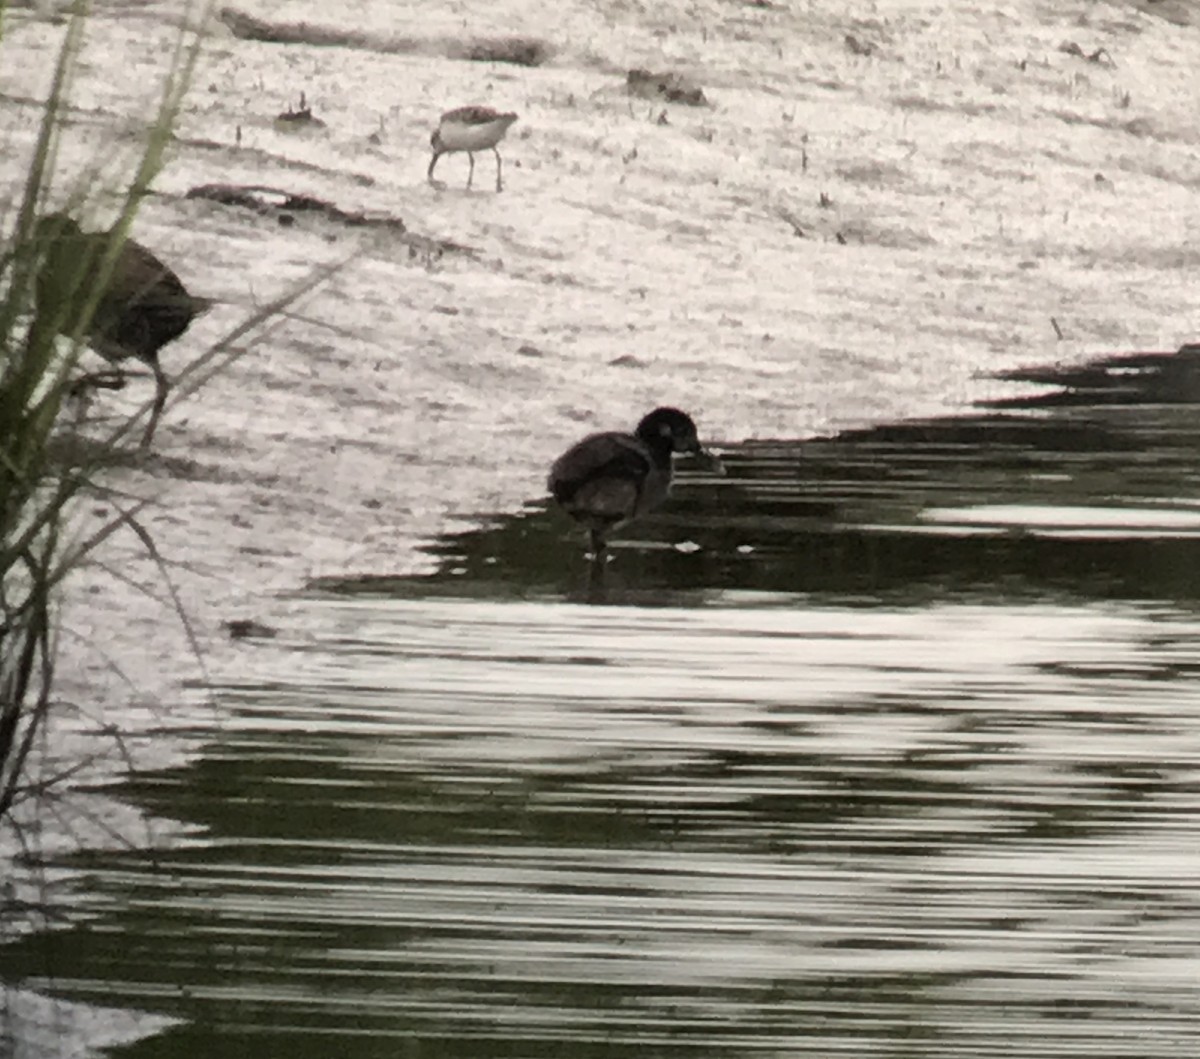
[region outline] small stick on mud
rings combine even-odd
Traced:
[[[1051,317],[1050,320],[1052,326],[1055,332],[1057,339],[1061,341],[1065,339],[1065,335],[1058,322],[1055,317]]]
[[[779,217],[791,226],[794,235],[799,238],[805,238],[806,234],[797,216],[785,207],[778,207],[775,212]]]
[[[850,33],[844,37],[844,42],[846,49],[855,55],[867,57],[871,56],[877,50],[877,46],[873,42],[861,40]]]

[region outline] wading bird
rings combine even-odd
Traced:
[[[672,480],[672,458],[674,453],[694,453],[706,456],[716,466],[718,462],[702,450],[693,420],[686,413],[671,407],[659,407],[644,417],[632,434],[617,432],[593,433],[573,446],[555,461],[549,473],[548,490],[567,513],[589,531],[594,564],[604,563],[609,533],[661,504],[666,499]]]
[[[158,360],[159,349],[185,332],[195,317],[213,305],[211,300],[190,294],[176,274],[145,247],[130,238],[124,241],[107,271],[103,262],[114,232],[84,232],[74,219],[63,213],[53,213],[40,218],[35,232],[41,258],[36,285],[37,325],[68,336],[78,331],[89,303],[94,307],[81,338],[113,365],[132,357],[150,366],[156,381],[156,396],[142,440],[143,447],[149,446],[171,385]]]
[[[473,180],[474,152],[489,149],[495,154],[497,167],[496,180],[496,192],[502,191],[502,162],[497,146],[518,116],[514,113],[501,113],[484,106],[468,106],[449,111],[442,115],[438,126],[431,136],[433,154],[426,177],[432,184],[435,165],[444,153],[467,152],[470,164],[467,185],[470,189]]]

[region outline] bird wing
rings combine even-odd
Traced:
[[[39,297],[49,303],[68,302],[74,311],[95,294],[95,288],[112,233],[108,232],[83,233],[76,228],[73,233],[68,230],[50,240],[39,274]],[[120,307],[156,295],[171,301],[187,298],[187,293],[178,277],[150,251],[133,241],[126,240],[105,277],[106,285],[99,301],[111,307]],[[64,314],[72,320],[75,312]]]
[[[583,524],[593,527],[614,527],[637,515],[642,507],[643,490],[640,483],[621,477],[600,477],[583,484],[563,506],[566,511]]]
[[[621,478],[633,483],[639,492],[653,465],[649,453],[632,437],[615,432],[592,434],[578,443],[557,459],[552,466],[548,480],[548,489],[559,503],[568,503],[584,486],[605,478]]]
[[[195,315],[211,304],[209,300],[190,296],[177,275],[152,252],[133,240],[125,240],[109,270],[101,271],[113,232],[82,232],[76,224],[50,216],[43,227],[45,246],[37,281],[38,313],[45,325],[68,335],[80,327],[83,310],[91,303],[93,308],[87,323],[87,340],[100,354],[115,362],[131,355],[150,362],[162,345],[183,333]],[[104,286],[97,297],[97,285],[103,278]]]
[[[189,296],[182,282],[175,273],[147,248],[132,240],[127,240],[123,245],[109,281],[106,297],[120,303],[130,303],[147,301],[186,304]]]
[[[469,125],[481,125],[488,124],[503,116],[498,112],[490,107],[475,105],[469,105],[449,111],[442,115],[441,121],[449,121]]]
[[[36,287],[38,314],[58,331],[69,333],[76,328],[91,273],[95,265],[96,252],[87,238],[73,222],[53,216],[43,220],[39,225],[40,250],[43,256],[39,264]]]

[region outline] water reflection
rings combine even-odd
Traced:
[[[294,626],[245,649],[242,668],[219,689],[224,725],[198,733],[192,762],[137,778],[125,795],[195,829],[169,851],[108,853],[70,862],[87,891],[83,925],[0,950],[0,975],[85,1000],[133,1007],[184,1020],[119,1056],[695,1056],[791,1055],[1164,1057],[1189,1054],[1200,1006],[1195,994],[1200,822],[1200,696],[1190,409],[1134,402],[1086,407],[1052,403],[801,442],[755,443],[728,450],[725,478],[685,478],[676,501],[617,550],[602,606],[588,592],[581,542],[565,521],[537,506],[435,544],[440,569],[427,579],[323,582],[299,603]]]
[[[145,805],[201,825],[194,839],[158,857],[102,855],[86,863],[97,920],[55,939],[55,985],[76,997],[122,1002],[183,1017],[188,1022],[121,1055],[284,1053],[306,1056],[420,1054],[790,1054],[1123,1055],[1128,1024],[1165,1031],[1140,1038],[1139,1056],[1178,1054],[1169,1027],[1194,1017],[1194,922],[1197,623],[1170,612],[1101,606],[784,607],[629,610],[453,600],[345,600],[316,605],[308,637],[262,654],[255,679],[223,690],[229,723],[190,767],[142,777],[129,793]],[[5,968],[39,964],[44,941],[6,951]]]

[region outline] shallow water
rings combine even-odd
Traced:
[[[433,544],[439,571],[428,577],[323,579],[293,601],[289,625],[245,644],[238,676],[217,688],[218,720],[194,729],[195,757],[124,786],[121,795],[188,828],[170,848],[71,858],[83,925],[5,948],[0,976],[77,999],[180,1019],[174,1027],[114,1055],[531,1055],[1180,1056],[1197,1040],[1200,837],[1200,615],[1197,592],[1193,417],[1188,406],[1128,401],[1118,406],[1030,408],[888,427],[807,443],[755,443],[725,452],[726,477],[685,476],[669,509],[626,536],[600,583],[590,579],[577,535],[539,504]]]

